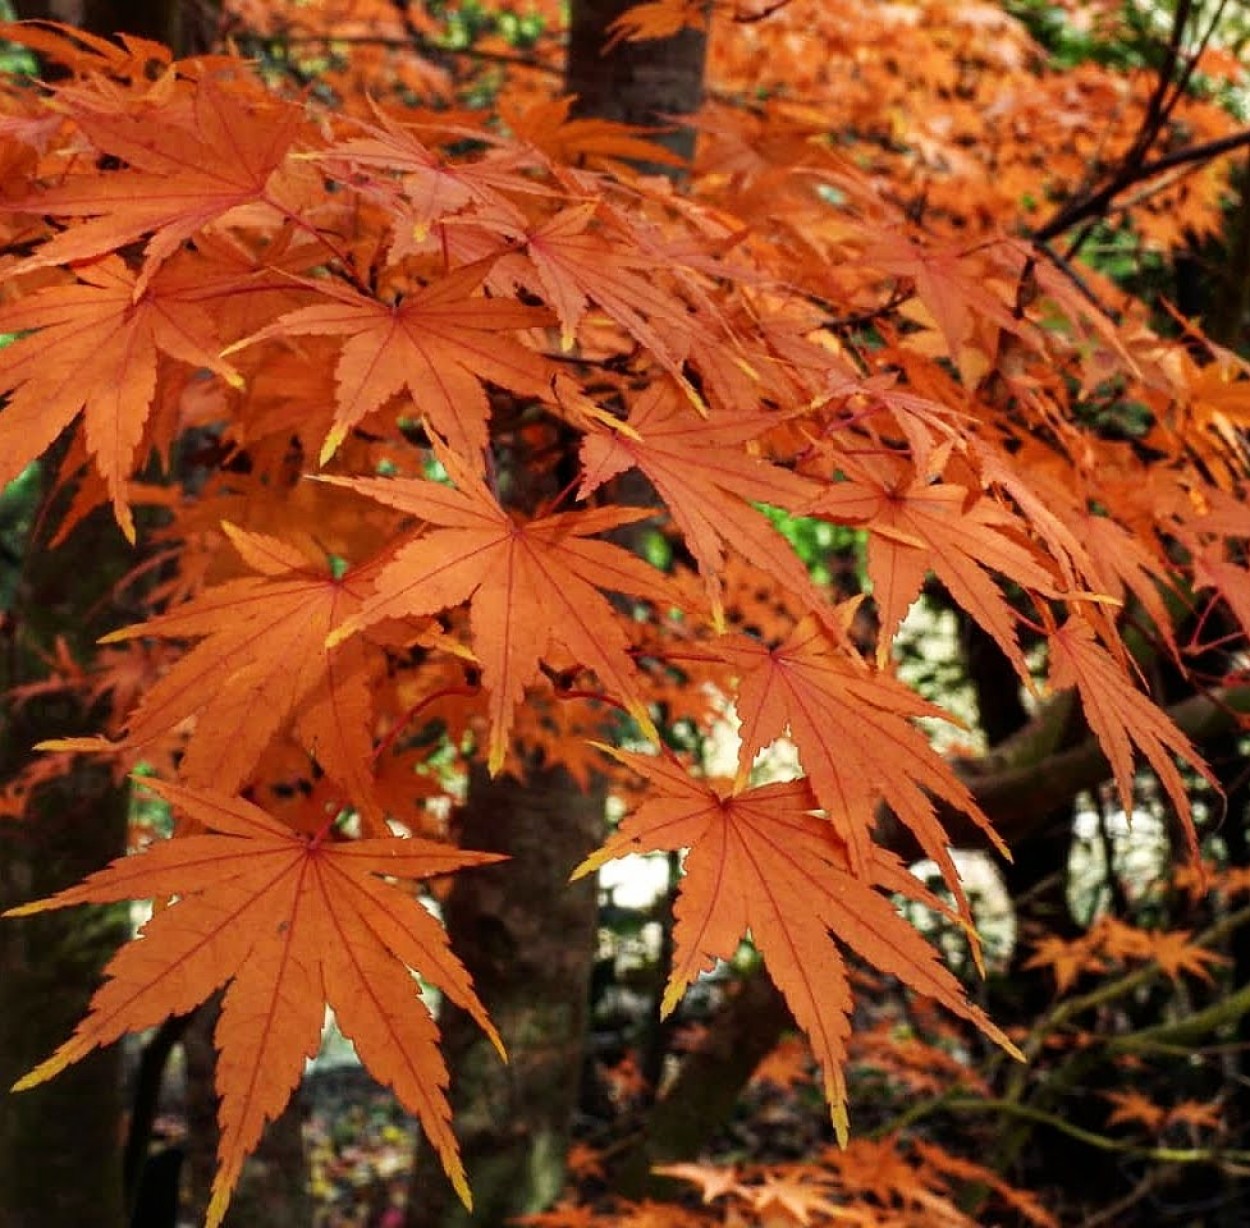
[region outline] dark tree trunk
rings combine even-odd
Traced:
[[[119,1051],[115,1048],[94,1054],[31,1091],[10,1094],[8,1088],[70,1034],[84,1012],[103,966],[125,934],[125,912],[81,909],[0,922],[0,1101],[0,1224],[5,1228],[42,1228],[56,1224],[112,1228],[123,1223],[120,1153],[121,1096]],[[126,792],[113,786],[106,769],[80,768],[54,786],[47,787],[23,820],[7,825],[0,837],[0,910],[71,885],[121,852],[126,830]],[[39,726],[34,722],[6,722],[4,734],[23,741]],[[64,722],[51,721],[34,735],[65,732]]]
[[[654,1166],[695,1159],[714,1129],[729,1119],[740,1095],[760,1062],[773,1050],[787,1029],[795,1026],[785,1000],[765,973],[757,973],[741,984],[736,995],[721,1009],[702,1046],[686,1058],[666,1095],[651,1108],[645,1127],[631,1145],[620,1152],[612,1168],[612,1187],[629,1198],[660,1197],[673,1194],[680,1184],[652,1173]]]
[[[70,1035],[100,980],[102,968],[127,932],[127,911],[78,908],[0,921],[0,1228],[45,1228],[54,1225],[112,1228],[124,1222],[120,1156],[121,1093],[118,1049],[92,1055],[39,1087],[17,1094],[7,1089]],[[38,758],[30,749],[41,740],[94,731],[98,717],[67,691],[48,691],[23,703],[6,694],[13,687],[48,681],[56,641],[60,636],[79,660],[89,660],[94,640],[130,619],[111,599],[113,587],[130,563],[129,549],[106,512],[92,516],[59,550],[50,550],[41,534],[29,533],[19,547],[18,575],[0,616],[0,782],[11,783]],[[0,819],[0,910],[50,894],[75,883],[124,851],[129,791],[113,780],[108,766],[81,760],[66,774],[37,788],[19,819]]]
[[[428,1148],[420,1149],[409,1200],[406,1228],[494,1228],[512,1215],[542,1210],[556,1200],[563,1182],[565,1150],[580,1082],[588,1019],[587,998],[597,918],[594,884],[568,885],[567,873],[602,840],[604,795],[598,789],[584,796],[562,769],[544,769],[522,783],[508,777],[491,782],[480,769],[472,773],[462,841],[468,847],[509,853],[513,862],[457,877],[447,911],[448,930],[508,1048],[511,1063],[505,1068],[463,1012],[448,1008],[440,1022],[452,1080],[451,1099],[475,1204],[472,1215],[461,1208]],[[701,32],[687,31],[672,40],[617,45],[607,53],[611,24],[633,0],[574,0],[565,90],[578,96],[577,114],[672,129],[660,141],[687,159],[694,150],[693,132],[670,121],[698,109],[702,96],[706,41]],[[641,167],[672,175],[672,167]]]
[[[668,130],[657,137],[658,141],[687,160],[694,154],[694,131],[673,120],[697,112],[703,98],[707,34],[689,27],[672,38],[631,43],[620,41],[605,51],[612,39],[611,24],[635,4],[637,0],[578,0],[573,4],[564,90],[576,96],[577,114],[637,125],[657,126]]]
[[[1212,304],[1203,321],[1206,336],[1226,346],[1238,348],[1245,338],[1250,307],[1250,158],[1246,159],[1233,177],[1238,193],[1236,204],[1231,213],[1226,229],[1222,255],[1224,259],[1216,277]]]
[[[213,44],[219,13],[218,0],[16,0],[14,8],[20,20],[43,19],[79,27],[93,33],[108,36],[124,33],[140,36],[170,46],[179,56],[196,54],[209,50]]]
[[[600,789],[584,794],[562,768],[535,769],[524,784],[508,776],[491,780],[480,767],[474,767],[460,836],[463,847],[505,853],[510,861],[456,876],[446,907],[446,921],[459,953],[508,1049],[509,1063],[505,1066],[477,1026],[461,1011],[445,1005],[440,1018],[444,1050],[452,1075],[451,1100],[475,1207],[471,1214],[460,1205],[431,1149],[420,1147],[407,1216],[407,1228],[497,1228],[513,1216],[542,1210],[553,1202],[561,1190],[570,1121],[579,1089],[587,1028],[589,982],[598,917],[594,881],[568,882],[570,871],[602,841],[604,797]]]

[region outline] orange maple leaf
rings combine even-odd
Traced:
[[[1157,1133],[1167,1117],[1167,1110],[1153,1102],[1140,1092],[1134,1090],[1126,1091],[1113,1091],[1102,1092],[1105,1099],[1111,1101],[1114,1107],[1107,1120],[1108,1125],[1133,1122],[1141,1124],[1148,1132]]]
[[[751,1078],[752,1083],[767,1082],[780,1089],[790,1090],[801,1084],[811,1082],[811,1055],[809,1047],[801,1037],[792,1034],[784,1037],[756,1067]]]
[[[717,646],[717,653],[740,672],[735,704],[741,721],[738,786],[745,783],[756,754],[789,731],[816,799],[849,849],[852,867],[863,873],[869,862],[875,803],[884,802],[914,835],[927,856],[936,862],[957,900],[964,901],[958,873],[947,848],[948,839],[934,811],[935,797],[970,816],[1005,856],[1010,855],[968,791],[910,720],[922,716],[946,718],[946,714],[888,675],[870,670],[835,650],[813,616],[806,617],[776,649],[744,636],[725,637]]]
[[[737,1171],[733,1166],[722,1166],[704,1163],[681,1162],[654,1166],[651,1171],[659,1175],[690,1182],[699,1187],[701,1202],[709,1204],[719,1197],[736,1192],[741,1188]]]
[[[844,1218],[840,1208],[829,1199],[829,1191],[820,1183],[820,1174],[793,1169],[783,1174],[766,1174],[762,1184],[747,1191],[750,1202],[766,1224],[773,1225],[789,1224],[810,1225],[813,1213],[821,1217]],[[852,1222],[861,1222],[858,1214],[850,1213],[844,1217]]]
[[[636,466],[650,479],[682,533],[713,598],[718,602],[727,546],[772,576],[781,585],[818,608],[828,604],[797,554],[751,501],[764,502],[795,511],[810,505],[820,488],[798,475],[750,454],[742,447],[777,424],[763,415],[739,416],[721,413],[711,420],[700,415],[661,379],[640,395],[631,408],[626,431],[597,429],[584,437],[581,452],[584,474],[578,493],[584,498],[610,479]]]
[[[359,645],[331,654],[324,642],[335,626],[357,610],[366,587],[358,570],[336,579],[327,565],[319,570],[290,542],[227,525],[223,527],[238,552],[255,573],[214,587],[174,610],[105,637],[107,643],[142,637],[204,638],[147,691],[127,720],[124,747],[138,750],[170,734],[192,716],[197,734],[188,746],[179,771],[189,784],[231,791],[245,783],[274,735],[297,713],[303,742],[361,809],[374,835],[387,831],[372,797],[368,773],[372,746],[367,666]],[[76,740],[44,745],[102,750],[108,746]]]
[[[631,42],[672,38],[685,29],[703,30],[707,29],[707,5],[701,0],[650,0],[629,8],[609,26],[610,40],[604,48],[605,54],[621,41]]]
[[[168,71],[172,57],[170,49],[155,41],[121,33],[117,35],[121,45],[84,29],[44,20],[23,20],[0,23],[0,39],[30,48],[51,62],[62,64],[83,75],[96,71],[129,79],[133,82],[149,81],[154,92],[167,87],[169,82]],[[161,69],[153,82],[153,68]]]
[[[124,946],[106,967],[107,978],[71,1038],[13,1086],[20,1091],[52,1077],[94,1049],[199,1005],[228,981],[215,1034],[221,1139],[206,1225],[220,1225],[246,1156],[255,1148],[265,1124],[279,1115],[319,1043],[327,1004],[366,1065],[420,1121],[464,1203],[471,1203],[445,1096],[448,1074],[437,1044],[438,1032],[410,972],[415,970],[473,1016],[502,1055],[502,1045],[438,922],[414,897],[376,877],[416,879],[500,860],[496,855],[464,851],[416,838],[393,837],[343,842],[300,835],[242,798],[144,779],[143,784],[210,831],[162,842],[143,855],[123,858],[55,896],[8,911],[16,917],[83,903],[107,903],[145,897],[178,897],[146,922],[140,938]]]
[[[473,648],[481,664],[483,685],[489,694],[489,768],[496,773],[504,762],[516,705],[523,699],[525,687],[538,677],[540,663],[557,644],[594,673],[612,695],[620,698],[648,737],[658,740],[629,652],[632,642],[600,589],[637,595],[667,607],[683,603],[665,576],[626,550],[589,537],[647,517],[648,509],[612,507],[557,514],[518,524],[492,495],[478,475],[453,454],[441,447],[438,452],[459,490],[427,480],[323,478],[442,526],[400,546],[381,570],[373,596],[329,638],[334,645],[363,626],[388,617],[434,614],[469,600]]]
[[[551,323],[552,316],[544,309],[472,295],[489,270],[489,260],[460,268],[392,305],[359,293],[351,287],[323,279],[305,283],[334,302],[298,308],[230,347],[229,352],[266,338],[305,334],[347,335],[336,369],[338,393],[334,424],[321,450],[321,464],[326,463],[353,427],[390,396],[406,388],[434,429],[465,457],[479,457],[487,441],[488,400],[482,381],[490,381],[525,396],[549,396],[550,373],[540,357],[506,334]]]
[[[940,1147],[912,1137],[909,1142],[919,1157],[930,1167],[961,1182],[972,1182],[984,1184],[1027,1222],[1041,1228],[1059,1228],[1058,1223],[1032,1192],[1013,1187],[992,1169],[951,1153]]]
[[[158,356],[166,354],[196,368],[207,368],[238,387],[242,380],[236,371],[218,356],[223,346],[214,322],[183,285],[157,277],[140,291],[136,275],[114,256],[77,269],[78,284],[55,284],[0,307],[0,333],[30,333],[0,350],[0,393],[11,394],[0,418],[0,489],[18,475],[29,462],[42,454],[80,412],[84,413],[86,444],[110,493],[119,525],[132,542],[136,538],[125,485],[136,464],[146,422],[157,391]]]
[[[570,95],[549,99],[526,98],[524,107],[500,94],[499,105],[500,117],[517,139],[528,143],[557,163],[576,164],[581,158],[601,162],[606,160],[644,162],[676,166],[684,166],[684,159],[654,141],[645,139],[648,129],[596,118],[570,118],[575,99]]]
[[[903,460],[887,457],[853,464],[849,480],[832,485],[820,497],[811,510],[838,523],[869,527],[868,570],[881,622],[878,650],[883,661],[888,655],[894,632],[932,571],[955,599],[997,642],[1027,682],[1030,670],[1017,642],[1014,613],[992,572],[999,572],[1032,592],[1054,593],[1054,577],[1041,556],[1025,542],[1022,521],[995,500],[955,484],[932,482]]]
[[[1050,966],[1054,972],[1058,992],[1063,994],[1083,972],[1101,972],[1106,970],[1106,963],[1094,949],[1094,944],[1087,935],[1070,941],[1054,935],[1048,935],[1037,943],[1034,952],[1022,967],[1029,969]]]
[[[1192,932],[1185,930],[1150,933],[1150,955],[1173,981],[1178,981],[1184,971],[1208,982],[1212,980],[1209,966],[1225,965],[1230,961],[1225,957],[1190,941]]]
[[[1191,1100],[1186,1100],[1174,1106],[1167,1114],[1167,1125],[1182,1124],[1198,1129],[1220,1129],[1224,1124],[1220,1105],[1216,1103],[1204,1103]]]
[[[1008,303],[992,292],[983,263],[965,250],[951,246],[922,246],[904,233],[884,233],[864,251],[864,263],[891,274],[913,278],[917,296],[941,334],[948,353],[970,385],[974,385],[988,363],[987,357],[974,358],[968,353],[978,318],[984,318],[1006,332],[1030,337],[1036,330],[1030,321],[1015,317]]]
[[[1088,622],[1076,615],[1050,633],[1050,682],[1057,688],[1076,687],[1089,725],[1111,765],[1123,809],[1130,817],[1133,812],[1133,745],[1138,747],[1154,770],[1180,816],[1195,864],[1201,862],[1188,790],[1173,757],[1183,759],[1218,792],[1219,785],[1188,738],[1144,694],[1132,686],[1109,653],[1097,643]]]
[[[159,264],[195,234],[238,207],[267,200],[270,177],[283,163],[303,119],[300,108],[276,101],[272,95],[204,75],[198,82],[189,108],[176,98],[163,106],[130,113],[83,107],[73,113],[76,125],[99,151],[122,160],[129,168],[106,176],[80,175],[19,202],[24,209],[46,215],[87,219],[55,235],[10,272],[85,260],[113,251],[148,235],[146,259],[137,283],[138,293]]]
[[[343,183],[350,183],[368,199],[376,200],[395,222],[395,235],[390,254],[394,262],[426,239],[431,227],[445,218],[471,208],[481,209],[518,230],[524,226],[525,217],[506,193],[546,190],[525,173],[537,161],[531,151],[491,149],[477,160],[447,160],[419,139],[414,125],[398,121],[371,99],[367,100],[377,123],[355,120],[363,134],[335,142],[317,158],[320,164]],[[361,167],[381,173],[362,178],[354,173]],[[481,131],[473,133],[476,140],[489,140]]]
[[[592,872],[607,861],[627,854],[688,849],[675,909],[673,964],[660,1008],[665,1016],[673,1010],[689,985],[719,959],[731,959],[748,930],[822,1068],[826,1094],[839,1140],[845,1142],[849,1126],[844,1070],[853,994],[838,943],[846,944],[879,969],[972,1022],[1012,1054],[1017,1051],[1008,1039],[964,994],[956,978],[939,962],[935,951],[876,888],[898,893],[947,912],[894,855],[878,848],[870,849],[869,878],[852,872],[846,847],[828,822],[815,816],[817,801],[806,780],[722,793],[691,776],[674,760],[626,753],[604,745],[601,749],[645,778],[653,790],[604,845],[576,868],[573,879]]]
[[[591,301],[596,302],[606,314],[647,350],[671,375],[695,405],[703,404],[681,369],[686,347],[695,323],[683,301],[646,278],[642,272],[653,273],[654,260],[644,255],[630,255],[589,227],[601,209],[596,201],[571,207],[529,231],[525,251],[536,275],[536,289],[560,316],[562,348],[570,349]]]

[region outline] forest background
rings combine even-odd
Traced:
[[[1250,1005],[1242,684],[1250,209],[1236,155],[1244,130],[1243,14],[1231,5],[19,5],[100,32],[125,27],[166,45],[252,57],[172,61],[156,41],[107,42],[31,26],[6,33],[35,57],[48,91],[15,70],[4,88],[4,904],[163,899],[146,936],[113,964],[90,1021],[78,1027],[129,916],[30,910],[0,926],[0,1064],[7,1084],[85,1059],[0,1103],[0,1224],[121,1224],[143,1213],[158,1075],[172,1047],[185,1051],[190,1204],[236,1223],[311,1222],[297,1108],[280,1111],[319,1032],[324,997],[347,1017],[354,996],[387,1004],[354,1020],[361,1054],[434,1141],[419,1152],[407,1223],[1235,1223],[1244,1215],[1247,1008]],[[300,885],[283,903],[259,889],[264,857],[292,856],[299,871],[407,835],[416,877],[474,864],[449,843],[512,858],[433,887],[476,996],[422,913],[391,884],[311,897]],[[604,813],[634,812],[607,854],[662,849],[677,905],[600,917],[592,889],[566,885],[604,838]],[[946,846],[1003,839],[1013,936],[977,979],[974,910],[962,897]],[[596,946],[599,1037],[625,961],[642,948],[624,926],[658,936],[628,987],[648,1006],[625,1014],[608,1059],[586,1053]],[[788,733],[806,781],[766,786],[754,753]],[[729,699],[745,721],[727,782],[708,792]],[[401,964],[466,1009],[440,1011],[438,1046]],[[918,694],[962,720],[942,760],[912,730],[937,714]],[[128,1029],[147,1032],[124,1098],[116,1050],[95,1049]],[[419,580],[439,559],[490,557],[440,589]],[[965,979],[962,991],[917,942],[915,920]],[[404,351],[379,341],[380,320],[413,319]],[[231,920],[193,962],[190,938],[205,936],[205,909]],[[756,1124],[723,1133],[746,1082]],[[154,850],[73,888],[128,845]],[[715,956],[720,975],[663,1018]],[[304,952],[283,965],[270,948],[293,933]],[[932,891],[900,872],[929,854]],[[664,125],[657,144],[615,123]],[[167,782],[131,796],[126,772]],[[441,1051],[459,1143],[447,1132]],[[822,1087],[833,1114],[802,1116]],[[1072,891],[1074,851],[1094,856]]]

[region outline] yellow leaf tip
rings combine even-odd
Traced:
[[[507,747],[506,742],[501,738],[492,736],[491,745],[488,757],[488,772],[492,778],[498,775],[506,759]]]
[[[473,1207],[472,1197],[465,1174],[458,1163],[454,1167],[454,1171],[449,1170],[448,1175],[455,1190],[466,1211],[472,1212]]]
[[[660,1016],[662,1020],[668,1017],[678,1005],[684,995],[685,984],[670,982],[666,988],[660,1007]]]
[[[319,454],[319,464],[324,467],[331,460],[346,437],[347,431],[343,427],[335,426],[326,437]]]
[[[575,882],[596,871],[603,862],[602,849],[586,858],[574,868],[569,877],[569,882]]]
[[[849,1115],[844,1101],[838,1101],[830,1104],[831,1120],[839,1147],[845,1150],[849,1141]]]
[[[16,918],[35,914],[42,910],[42,901],[35,901],[22,905],[15,906],[6,910],[0,914],[0,918]],[[16,1086],[13,1090],[20,1090]]]
[[[71,1063],[71,1059],[67,1056],[54,1055],[25,1074],[12,1085],[11,1092],[18,1092],[25,1091],[42,1084],[61,1072]],[[78,1055],[83,1056],[84,1051]]]

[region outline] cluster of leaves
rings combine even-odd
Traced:
[[[681,1164],[658,1167],[659,1174],[695,1184],[704,1208],[686,1210],[666,1203],[617,1204],[600,1214],[577,1206],[559,1206],[550,1211],[520,1218],[517,1222],[532,1228],[588,1228],[611,1224],[632,1228],[709,1228],[713,1225],[767,1228],[795,1228],[800,1225],[848,1224],[866,1228],[971,1228],[986,1221],[971,1218],[959,1207],[959,1190],[965,1182],[981,1182],[1001,1200],[1001,1208],[1017,1213],[1021,1222],[1040,1228],[1055,1228],[1056,1222],[1031,1195],[1011,1188],[989,1169],[918,1141],[904,1150],[893,1137],[874,1141],[856,1139],[843,1148],[827,1148],[799,1163],[743,1166]]]
[[[408,884],[492,860],[446,842],[442,806],[471,757],[521,776],[540,761],[607,776],[637,804],[580,875],[625,852],[686,850],[664,1010],[749,932],[817,1057],[836,1132],[845,1141],[852,992],[847,951],[1014,1049],[893,905],[897,896],[923,904],[976,940],[948,844],[953,823],[1003,846],[972,790],[913,723],[943,712],[897,678],[891,648],[907,610],[934,583],[994,641],[1030,691],[1075,694],[1131,810],[1135,751],[1147,760],[1196,845],[1182,762],[1203,773],[1195,748],[1142,689],[1134,656],[1143,637],[1180,672],[1202,644],[1178,639],[1172,615],[1226,602],[1240,638],[1250,620],[1244,563],[1246,366],[1229,353],[1161,337],[1142,304],[1122,302],[1118,319],[1017,232],[1021,197],[1046,198],[1133,139],[1104,129],[1106,78],[1019,73],[1038,50],[999,10],[960,7],[938,27],[966,48],[932,50],[933,28],[880,8],[880,39],[865,41],[865,15],[819,5],[820,31],[793,5],[811,55],[782,63],[749,22],[712,50],[717,73],[770,93],[799,85],[844,109],[711,107],[699,122],[707,138],[688,193],[619,165],[649,148],[633,131],[568,119],[568,100],[533,103],[531,80],[500,96],[497,117],[344,98],[335,110],[273,91],[236,59],[173,60],[163,48],[22,25],[4,34],[67,66],[67,78],[45,91],[9,83],[0,99],[2,331],[22,335],[0,354],[0,484],[66,437],[57,480],[76,489],[63,534],[104,503],[128,536],[163,552],[150,620],[116,634],[90,685],[123,697],[107,735],[49,746],[155,771],[149,787],[176,811],[175,836],[24,910],[154,896],[156,915],[114,962],[86,1020],[22,1086],[226,987],[217,1037],[222,1144],[209,1221],[219,1223],[246,1155],[289,1098],[330,1004],[364,1061],[420,1122],[468,1202],[444,1094],[448,1076],[413,971],[494,1032],[445,936]],[[777,511],[865,534],[874,629],[814,578],[775,525]],[[731,699],[743,725],[733,776],[717,781],[659,742],[658,716],[706,729]],[[724,1193],[754,1207],[832,1197],[832,1180],[735,1177]],[[1203,170],[1200,190],[1169,184],[1166,217],[1199,230],[1215,225],[1217,173]],[[1090,425],[1090,400],[1130,397],[1144,418],[1138,438],[1109,440]],[[796,745],[802,778],[753,786],[756,756],[785,735]],[[909,874],[899,852],[918,848],[940,868],[942,899]],[[669,547],[646,560],[623,543],[646,520]],[[831,92],[821,78],[853,46],[863,71]],[[622,479],[636,469],[655,496],[638,508]],[[1216,109],[1193,104],[1185,122],[1227,130]],[[930,1156],[933,1206],[946,1199],[942,1162]],[[946,98],[942,131],[922,108],[930,93]],[[1039,156],[1057,112],[1074,118]],[[864,48],[896,69],[869,72]],[[897,838],[873,835],[887,810]],[[971,38],[992,16],[999,38]]]

